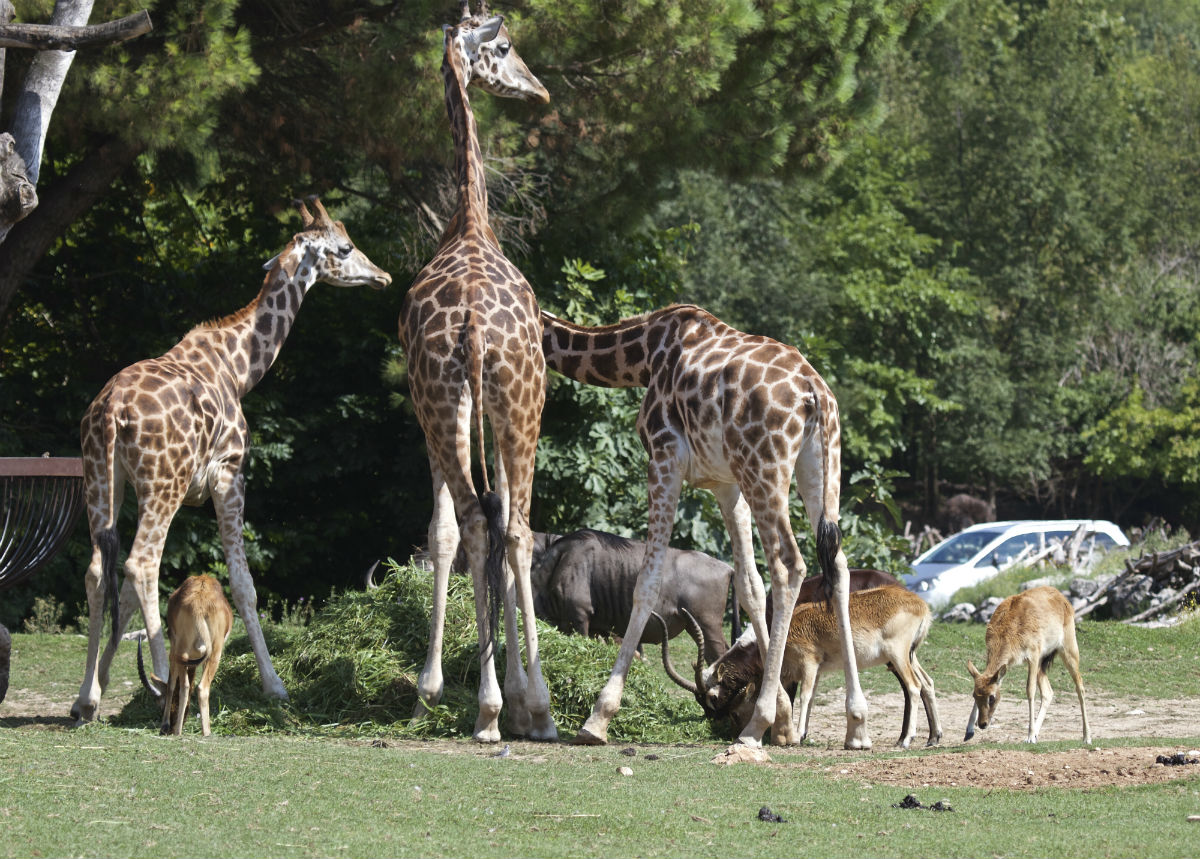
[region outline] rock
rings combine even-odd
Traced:
[[[633,776],[633,771],[630,767],[626,766],[622,766],[617,769],[618,773],[623,776]]]
[[[767,763],[772,761],[769,755],[763,748],[752,748],[741,743],[735,743],[712,759],[712,763],[723,765],[730,765],[738,763]]]
[[[989,622],[996,609],[1004,599],[997,597],[989,597],[982,602],[973,614],[973,618],[976,622],[985,623]]]
[[[972,622],[975,609],[975,605],[964,602],[955,605],[949,608],[941,614],[940,620],[947,622]]]
[[[1023,591],[1042,586],[1052,586],[1056,583],[1049,577],[1043,577],[1041,578],[1033,579],[1023,583],[1020,587],[1020,590]]]

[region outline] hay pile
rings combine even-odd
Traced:
[[[472,592],[469,577],[452,575],[449,587],[443,656],[445,696],[433,713],[416,725],[408,724],[416,701],[416,681],[427,651],[433,574],[389,561],[386,576],[376,590],[335,594],[304,628],[266,624],[264,630],[273,661],[292,699],[287,703],[269,701],[262,694],[257,668],[244,633],[230,638],[212,693],[213,731],[242,734],[274,730],[409,737],[470,737],[476,715],[479,668]],[[628,677],[622,709],[609,728],[610,742],[708,742],[716,737],[693,700],[668,684],[653,662],[635,662]],[[562,738],[569,739],[583,724],[616,659],[617,647],[609,642],[564,635],[539,621],[538,632],[544,673],[550,689],[552,710]],[[128,725],[157,725],[157,709],[143,691],[114,721]],[[496,661],[502,684],[506,660],[502,650]]]

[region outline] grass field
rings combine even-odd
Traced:
[[[714,766],[727,741],[708,730],[686,692],[667,686],[655,659],[637,664],[635,690],[657,688],[658,699],[627,698],[628,719],[606,748],[510,742],[508,755],[462,738],[459,724],[473,720],[474,679],[448,672],[448,710],[432,738],[417,738],[398,715],[412,705],[401,696],[385,707],[362,676],[386,673],[369,647],[340,661],[359,664],[339,696],[313,651],[324,635],[317,620],[302,632],[273,629],[277,665],[294,692],[291,705],[271,704],[247,687],[236,641],[214,691],[217,735],[201,739],[193,716],[183,739],[158,737],[155,714],[138,692],[131,645],[119,652],[102,710],[108,720],[73,730],[66,716],[81,676],[85,642],[74,635],[14,635],[13,681],[0,718],[0,857],[57,856],[667,856],[1193,856],[1200,825],[1200,767],[1154,768],[1154,754],[1200,749],[1200,723],[1190,707],[1200,692],[1200,621],[1168,629],[1143,629],[1110,622],[1080,622],[1079,633],[1091,714],[1100,725],[1129,708],[1164,714],[1151,735],[1111,730],[1099,740],[1100,753],[1080,748],[1073,691],[1061,667],[1051,673],[1058,694],[1047,721],[1064,738],[1030,747],[983,737],[963,745],[959,718],[969,685],[964,662],[983,659],[982,626],[936,624],[920,656],[936,681],[947,733],[942,749],[898,751],[889,746],[899,728],[893,680],[883,669],[863,673],[871,698],[875,752],[841,752],[840,693],[835,676],[826,678],[818,705],[826,722],[815,745],[769,750],[771,763]],[[607,675],[611,645],[579,643],[578,664],[547,666],[557,716],[566,738],[579,717],[569,685],[585,700]],[[1086,788],[1054,787],[1055,769],[1084,769],[1104,755],[1125,752],[1111,771],[1092,766]],[[1017,735],[1023,727],[1023,669],[1006,686],[1005,717]],[[911,792],[927,805],[943,799],[954,811],[894,808]],[[340,721],[304,712],[308,700],[325,715],[338,709],[354,717]],[[686,640],[672,649],[684,665],[695,653]],[[763,805],[787,822],[759,821]],[[1025,767],[1042,781],[1017,785]],[[338,615],[343,635],[353,625]]]

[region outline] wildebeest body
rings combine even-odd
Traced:
[[[632,610],[634,588],[644,559],[645,544],[593,529],[581,529],[550,543],[535,564],[531,575],[535,596],[535,614],[561,630],[590,636],[620,635],[626,630]],[[698,551],[668,549],[664,564],[658,605],[654,609],[666,620],[671,638],[688,629],[679,609],[686,607],[699,623],[704,634],[706,660],[716,660],[727,648],[722,625],[733,571],[729,565]],[[661,644],[661,629],[658,624],[647,624],[641,639],[641,644]]]

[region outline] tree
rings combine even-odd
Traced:
[[[5,48],[31,48],[40,52],[29,67],[17,96],[11,131],[0,134],[0,245],[4,241],[13,225],[28,215],[37,205],[36,188],[44,142],[51,118],[76,49],[87,46],[110,44],[136,37],[151,30],[150,18],[145,11],[108,24],[92,27],[83,26],[91,14],[92,0],[58,0],[50,25],[14,25],[10,23],[16,12],[9,0],[0,0],[0,97],[4,94]],[[0,294],[0,317],[8,301]]]

